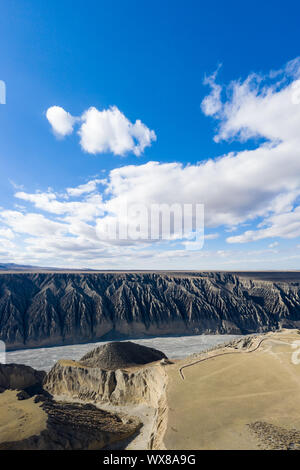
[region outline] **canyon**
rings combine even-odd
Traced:
[[[134,338],[141,338],[149,336],[214,334],[245,334],[275,330],[282,328],[298,328],[300,324],[300,273],[239,273],[217,272],[8,272],[3,271],[0,275],[0,340],[4,341],[8,350],[58,345],[73,344],[103,340]]]

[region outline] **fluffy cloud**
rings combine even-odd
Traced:
[[[99,179],[94,179],[96,180],[91,180],[86,183],[74,188],[67,188],[66,190],[68,194],[68,195],[76,197],[76,196],[80,196],[84,194],[93,192],[97,189],[97,185],[102,183],[104,181]]]
[[[202,111],[207,115],[211,116],[215,115],[222,109],[221,96],[222,89],[221,85],[216,83],[216,79],[219,68],[219,66],[215,73],[205,78],[204,83],[205,85],[209,85],[211,88],[211,93],[204,98],[201,104]]]
[[[10,229],[14,232],[18,234],[24,234],[33,235],[38,237],[49,236],[55,237],[62,234],[67,232],[69,230],[65,224],[50,220],[41,214],[32,213],[28,213],[24,214],[18,211],[11,211],[2,211],[0,214],[1,221],[10,227]]]
[[[226,238],[229,243],[244,243],[269,238],[279,237],[289,239],[300,237],[300,205],[293,211],[273,215],[261,222],[259,225],[257,230],[249,230],[240,235]],[[272,247],[276,246],[274,242]]]
[[[42,193],[38,192],[33,194],[22,192],[17,192],[15,195],[16,198],[33,203],[36,208],[52,214],[60,215],[64,215],[68,221],[73,218],[77,220],[91,221],[97,216],[101,215],[103,211],[102,197],[98,194],[89,195],[81,201],[66,201],[65,199],[66,195],[63,195],[62,200],[58,200],[58,195],[52,192]],[[80,191],[80,186],[77,190]]]
[[[56,134],[61,137],[71,134],[76,121],[80,122],[80,127],[78,131],[80,138],[80,145],[85,152],[92,154],[110,152],[116,155],[122,156],[129,152],[133,152],[136,156],[140,156],[146,147],[151,146],[152,142],[156,140],[156,135],[154,131],[150,129],[138,119],[134,124],[115,106],[100,111],[96,108],[92,107],[85,111],[79,119],[72,116],[62,108],[57,106],[53,106],[47,110],[46,116]]]
[[[243,243],[272,237],[293,238],[300,236],[298,228],[299,209],[297,204],[300,193],[300,157],[299,153],[300,139],[300,57],[288,63],[281,71],[271,73],[267,76],[252,74],[244,81],[234,81],[227,87],[226,92],[228,99],[223,103],[221,99],[221,89],[216,93],[215,75],[211,78],[210,83],[212,90],[209,99],[214,104],[207,107],[203,101],[203,111],[208,115],[214,116],[220,122],[218,131],[215,137],[216,141],[237,139],[245,141],[251,138],[262,139],[260,145],[254,150],[250,152],[241,152],[235,155],[231,171],[234,178],[233,188],[240,184],[239,194],[234,192],[235,196],[251,202],[253,210],[250,218],[264,217],[263,222],[259,223],[256,230],[248,230],[244,234],[227,238],[228,243]],[[224,162],[228,159],[228,155],[220,160]],[[257,205],[253,200],[257,195]]]
[[[93,154],[108,152],[118,155],[123,155],[129,152],[133,152],[137,156],[141,155],[146,146],[150,146],[152,141],[156,140],[155,132],[148,129],[139,119],[133,125],[118,108],[114,106],[106,110],[100,111],[93,107],[89,109],[83,114],[82,119],[83,123],[79,130],[80,140],[81,145],[84,151]]]
[[[264,239],[281,238],[292,239],[300,236],[300,154],[300,101],[297,94],[300,72],[300,60],[295,60],[279,71],[264,77],[253,74],[243,81],[235,81],[225,88],[216,83],[216,73],[205,81],[213,89],[201,106],[205,114],[213,116],[219,123],[215,140],[239,140],[256,139],[256,148],[251,141],[251,150],[234,152],[194,164],[148,162],[142,165],[131,165],[113,169],[104,180],[94,179],[58,194],[53,191],[32,193],[18,190],[14,196],[25,204],[27,208],[11,211],[0,209],[0,238],[20,261],[25,257],[42,260],[50,266],[52,259],[57,264],[97,267],[105,266],[134,267],[164,267],[167,259],[170,268],[222,267],[254,262],[261,267],[262,255],[270,260],[269,267],[280,267],[275,243],[271,243],[268,250],[261,252],[255,250],[244,252],[224,249],[213,252],[202,251],[196,254],[177,247],[173,249],[175,239],[170,239],[170,246],[145,240],[129,241],[114,241],[99,237],[102,229],[124,219],[124,200],[129,207],[138,203],[150,208],[151,204],[170,204],[203,203],[205,207],[205,220],[206,228],[234,231],[227,239],[230,246]],[[154,140],[155,135],[139,121],[132,125],[116,107],[101,111],[91,108],[81,118],[80,138],[82,146],[93,152],[110,151],[119,155],[133,150],[137,155]],[[299,261],[300,255],[289,253],[284,260],[294,260]],[[11,246],[18,243],[18,237],[22,237],[21,250]],[[213,239],[218,236],[215,231],[206,236],[206,240]],[[133,215],[128,223],[135,225],[137,220]],[[251,227],[246,232],[244,226],[250,223]],[[223,103],[222,96],[228,97]]]
[[[13,239],[15,235],[14,234],[12,230],[8,228],[0,228],[0,236],[2,240],[5,239]]]
[[[56,106],[49,107],[46,113],[46,117],[51,125],[54,132],[58,137],[64,137],[68,135],[72,134],[74,125],[77,120],[71,114],[65,111],[62,107]]]
[[[269,217],[291,212],[300,194],[300,160],[299,156],[300,136],[300,105],[295,104],[296,84],[300,73],[300,60],[294,60],[282,70],[266,77],[251,74],[244,82],[238,81],[231,83],[225,91],[228,97],[224,104],[221,100],[222,87],[215,83],[216,73],[205,81],[212,87],[212,93],[204,100],[202,107],[206,114],[214,116],[220,123],[215,140],[236,138],[242,140],[259,137],[263,139],[254,150],[246,150],[226,155],[197,164],[185,166],[179,163],[162,164],[153,161],[141,166],[133,165],[115,169],[109,175],[107,191],[109,198],[107,205],[110,212],[118,214],[122,202],[125,198],[130,205],[137,201],[147,205],[154,203],[183,204],[188,202],[205,204],[206,227],[226,226],[234,229],[240,224],[260,218],[269,218],[269,224],[275,223],[275,219]],[[253,235],[242,237],[228,237],[229,243],[254,240]],[[279,231],[261,230],[260,238],[274,235]],[[280,236],[286,236],[289,230],[285,231]]]
[[[206,82],[211,86],[211,94],[202,101],[202,108],[205,114],[213,116],[220,121],[219,131],[215,137],[216,141],[231,139],[237,137],[243,141],[257,137],[262,137],[274,143],[292,141],[299,138],[299,92],[300,62],[300,57],[287,64],[285,68],[277,72],[272,72],[267,77],[252,73],[245,81],[232,81],[225,90],[228,98],[225,102],[220,101],[222,88],[215,83],[216,73]],[[207,102],[212,103],[208,107]]]

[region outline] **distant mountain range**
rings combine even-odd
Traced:
[[[7,271],[14,271],[27,270],[25,271],[32,270],[47,270],[45,269],[57,270],[57,268],[44,268],[35,266],[25,265],[20,265],[12,263],[0,263],[0,270]]]
[[[53,272],[58,271],[69,271],[67,272],[77,271],[79,270],[77,269],[64,268],[50,267],[43,267],[28,265],[20,265],[13,263],[0,263],[0,271],[31,271],[36,272],[49,271]],[[78,271],[93,271],[93,270],[87,268],[83,268]]]

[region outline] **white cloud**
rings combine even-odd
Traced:
[[[7,228],[0,228],[0,237],[3,238],[12,240],[15,236],[12,230]]]
[[[152,141],[157,140],[154,131],[149,130],[139,119],[133,125],[115,105],[107,110],[99,111],[93,106],[85,112],[82,117],[83,124],[79,130],[80,140],[81,145],[84,151],[93,154],[110,152],[116,155],[123,155],[128,152],[132,152],[138,156],[144,151],[145,147],[150,146]]]
[[[266,143],[261,143],[256,149],[250,152],[240,152],[233,157],[231,172],[234,179],[233,188],[240,184],[239,194],[234,191],[235,196],[248,201],[253,209],[253,217],[266,217],[264,223],[267,227],[262,229],[260,224],[255,230],[248,230],[244,234],[227,238],[228,243],[243,243],[276,236],[287,238],[293,238],[300,235],[296,226],[298,217],[297,201],[300,194],[300,183],[299,179],[300,169],[300,104],[299,95],[300,57],[287,64],[285,68],[277,72],[271,72],[267,77],[251,74],[245,81],[233,81],[226,90],[229,97],[225,103],[221,102],[221,90],[216,95],[215,88],[215,75],[210,83],[215,102],[214,106],[208,107],[203,106],[204,112],[208,115],[214,115],[220,122],[219,130],[215,138],[216,141],[232,139],[236,137],[242,141],[252,138],[264,138]],[[220,160],[224,163],[227,156]]]
[[[213,240],[219,238],[219,233],[214,233],[210,234],[205,234],[205,240]]]
[[[60,234],[66,233],[68,229],[66,225],[49,219],[40,214],[32,213],[23,214],[21,212],[9,210],[11,211],[0,211],[0,217],[2,222],[9,226],[12,231],[16,233],[23,234],[27,234],[35,236],[52,236],[54,237]]]
[[[213,116],[220,122],[215,140],[245,140],[254,137],[260,137],[254,149],[235,152],[195,164],[149,162],[142,165],[131,165],[113,169],[105,180],[94,179],[58,194],[53,191],[33,193],[18,190],[15,196],[28,204],[32,204],[36,213],[26,208],[15,211],[0,210],[2,228],[24,236],[24,249],[11,252],[21,257],[22,253],[35,259],[38,253],[49,264],[53,258],[63,264],[74,265],[87,261],[91,267],[101,266],[105,259],[113,266],[127,267],[140,265],[150,267],[160,260],[163,264],[167,259],[171,267],[190,267],[211,256],[220,263],[216,267],[227,264],[230,268],[239,261],[251,262],[261,266],[264,256],[273,257],[268,266],[280,259],[274,248],[275,242],[271,243],[263,256],[256,250],[246,252],[221,249],[215,252],[203,251],[197,254],[177,249],[171,251],[159,243],[154,246],[144,240],[130,243],[99,240],[98,227],[125,218],[122,210],[124,200],[129,206],[138,203],[148,207],[152,204],[167,204],[204,203],[206,228],[222,227],[233,232],[227,239],[227,243],[244,243],[264,239],[281,238],[292,239],[300,237],[300,207],[298,203],[300,195],[300,104],[295,104],[295,85],[300,75],[300,61],[294,61],[280,71],[261,77],[253,74],[244,80],[231,83],[229,88],[222,90],[215,82],[216,74],[207,80],[213,89],[209,99],[202,106],[205,113]],[[150,130],[139,121],[133,124],[116,108],[100,111],[90,108],[82,118],[80,134],[83,146],[91,152],[109,151],[121,155],[129,151],[139,154],[154,138]],[[299,261],[299,256],[292,253],[284,259]],[[9,240],[8,232],[0,232],[0,238]],[[104,185],[103,195],[99,193],[99,183]],[[212,233],[205,238],[214,238],[218,234]],[[222,103],[221,96],[227,96],[227,100]],[[134,217],[129,221],[134,225],[136,221]]]
[[[227,238],[228,243],[244,243],[269,238],[279,237],[289,239],[300,237],[300,205],[292,211],[273,215],[267,218],[261,223],[258,225],[258,229],[244,232],[243,234]]]
[[[277,72],[272,72],[266,77],[253,73],[243,81],[232,81],[226,89],[228,98],[226,102],[221,102],[221,90],[215,81],[216,73],[207,82],[212,88],[211,94],[202,101],[202,108],[205,114],[214,116],[221,121],[219,131],[215,138],[216,141],[225,140],[237,137],[243,141],[253,137],[263,137],[274,143],[281,141],[289,141],[299,138],[299,106],[295,105],[295,98],[298,88],[294,89],[300,75],[300,57],[286,64],[284,69]],[[214,105],[206,107],[205,102],[210,96],[214,96]],[[218,91],[216,95],[216,86]]]
[[[221,96],[222,89],[221,85],[217,84],[216,81],[217,74],[220,67],[211,75],[205,78],[204,83],[205,85],[209,85],[211,88],[211,93],[204,98],[201,104],[201,108],[204,113],[209,116],[214,116],[222,109]]]
[[[81,123],[78,133],[80,137],[80,145],[85,152],[92,154],[96,154],[110,152],[116,155],[122,156],[129,152],[133,152],[137,156],[141,155],[146,147],[151,146],[152,142],[156,140],[156,135],[154,131],[150,129],[138,119],[134,124],[115,106],[99,111],[96,107],[91,107],[83,113],[80,118],[74,117],[62,108],[57,106],[53,106],[47,110],[46,115],[56,135],[63,137],[72,133],[74,125],[77,121]]]
[[[67,112],[61,107],[57,106],[53,106],[49,108],[46,113],[46,117],[51,125],[54,132],[58,137],[64,137],[68,135],[72,134],[74,125],[77,119]]]
[[[244,81],[232,82],[227,90],[228,99],[225,103],[221,103],[221,88],[214,83],[216,73],[206,81],[213,87],[211,101],[205,101],[203,107],[206,114],[214,115],[220,122],[216,140],[237,138],[243,140],[254,137],[261,137],[266,139],[253,150],[246,150],[187,166],[177,163],[162,164],[153,162],[138,166],[128,166],[116,169],[110,173],[107,192],[109,196],[107,206],[112,213],[118,214],[118,209],[125,197],[130,205],[136,201],[148,205],[152,203],[204,203],[206,227],[217,227],[223,225],[228,229],[237,227],[242,224],[264,218],[268,228],[258,227],[254,230],[249,230],[243,235],[227,238],[228,243],[242,243],[275,236],[290,238],[300,236],[297,227],[295,227],[298,209],[292,212],[300,194],[300,104],[296,105],[294,99],[295,87],[300,71],[300,60],[295,60],[280,71],[264,77],[252,74]],[[290,224],[286,218],[294,219]]]
[[[10,240],[9,240],[6,238],[1,238],[0,236],[0,252],[2,260],[3,258],[5,259],[7,254],[10,252],[17,252],[17,248],[15,244]]]
[[[65,215],[67,219],[72,219],[89,221],[102,214],[103,210],[103,202],[100,194],[93,194],[86,196],[82,201],[71,201],[73,202],[66,201],[63,194],[62,200],[59,200],[57,194],[52,192],[42,193],[38,192],[32,194],[24,192],[19,192],[15,194],[16,198],[33,203],[35,207],[49,213],[59,215]]]
[[[97,185],[103,183],[104,181],[105,180],[96,179],[95,180],[91,180],[86,183],[73,188],[67,188],[66,190],[69,196],[73,197],[77,197],[87,193],[90,193],[96,191],[97,187]]]

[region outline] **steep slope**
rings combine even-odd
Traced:
[[[59,400],[71,400],[97,403],[101,408],[109,406],[112,411],[123,410],[133,416],[137,417],[137,407],[147,407],[143,414],[143,425],[148,427],[146,444],[147,448],[160,448],[165,430],[167,421],[166,395],[167,379],[165,367],[171,363],[162,352],[155,349],[137,345],[130,342],[111,343],[91,351],[79,361],[67,360],[61,360],[57,362],[46,376],[43,384],[44,389]]]
[[[37,386],[41,386],[46,374],[44,371],[38,371],[28,366],[17,364],[0,364],[0,393],[6,389],[19,390],[25,390]]]
[[[18,400],[15,391],[7,390],[0,397],[1,412],[0,417],[0,450],[80,450],[99,449],[128,438],[136,433],[141,427],[140,421],[133,417],[122,416],[102,410],[90,404],[59,402],[49,398],[40,402],[37,396],[30,398]]]
[[[71,403],[55,401],[51,395],[44,389],[43,384],[47,378],[45,373],[24,365],[11,364],[5,365],[0,363],[0,450],[49,450],[72,449],[99,449],[112,443],[121,441],[129,437],[139,430],[142,424],[139,419],[101,410],[90,404]]]
[[[275,329],[281,326],[290,327],[300,327],[300,279],[286,282],[259,280],[228,273],[155,273],[24,273],[0,275],[0,339],[4,341],[8,349],[86,342],[117,337],[139,337],[147,335],[217,333],[248,333]]]
[[[121,368],[142,365],[166,358],[165,354],[160,351],[131,342],[126,342],[116,342],[110,343],[100,346],[84,355],[80,360],[80,363],[89,367],[97,367],[106,370],[113,370]]]

